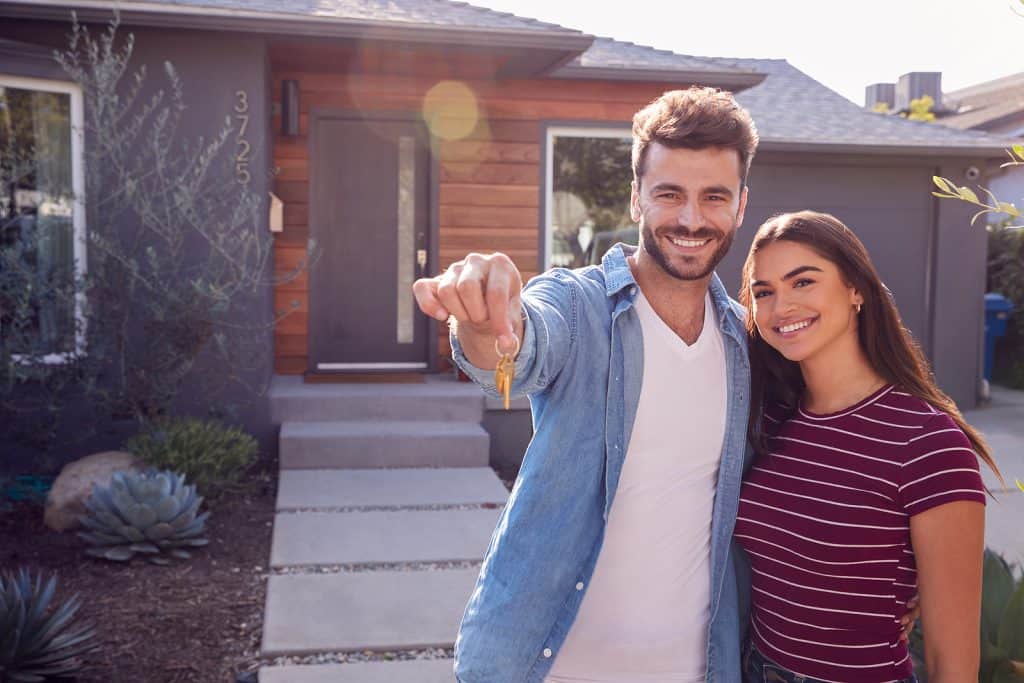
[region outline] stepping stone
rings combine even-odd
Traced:
[[[271,567],[311,565],[476,560],[482,559],[501,512],[496,509],[455,510],[318,513],[279,513],[275,517],[271,555]]]
[[[404,384],[379,383],[363,384],[305,383],[302,376],[277,375],[272,379],[269,395],[271,421],[276,424],[295,421],[302,422],[366,419],[449,421],[479,423],[483,416],[485,395],[472,383],[448,381],[428,381],[422,384]]]
[[[279,440],[279,464],[281,469],[327,469],[405,467],[481,467],[487,465],[489,458],[489,435],[478,422],[461,422],[364,419],[360,420],[321,422],[286,422],[281,425]]]
[[[1024,520],[1024,492],[1015,489],[1007,492],[994,492],[996,500],[988,499],[986,507],[986,528],[985,533],[986,547],[1000,554],[1010,563],[1024,566],[1024,537],[1021,533],[1021,520]]]
[[[301,655],[334,651],[397,650],[453,646],[460,621],[478,575],[477,568],[428,571],[383,571],[319,574],[273,575],[269,577],[261,652],[264,656]]]
[[[262,667],[259,671],[259,683],[451,683],[454,679],[453,669],[454,664],[452,659],[440,659],[438,660],[412,660],[322,665],[293,665],[273,667]]]
[[[508,496],[507,489],[489,466],[472,468],[424,468],[337,470],[280,470],[277,510],[303,508],[381,506],[418,506],[423,505],[504,503]]]

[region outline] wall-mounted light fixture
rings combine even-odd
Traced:
[[[299,85],[297,80],[282,80],[282,87],[281,110],[281,134],[285,136],[295,136],[299,134],[299,118],[300,114],[299,99]]]

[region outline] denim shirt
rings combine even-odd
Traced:
[[[529,395],[535,429],[517,479],[486,552],[477,582],[466,608],[455,645],[455,674],[460,683],[542,683],[576,616],[596,564],[638,406],[643,374],[643,347],[640,323],[633,307],[638,288],[626,259],[636,248],[616,244],[605,256],[601,265],[575,270],[555,269],[531,280],[523,290],[524,332],[511,393]],[[742,475],[750,453],[746,446],[749,390],[749,366],[743,308],[731,299],[716,275],[709,286],[725,347],[728,388],[727,415],[710,535],[711,598],[707,650],[707,683],[738,683],[741,678],[741,628],[745,628],[749,586],[743,561],[732,541]],[[497,397],[492,370],[473,367],[453,335],[452,344],[455,361],[486,392]]]

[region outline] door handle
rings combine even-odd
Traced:
[[[427,249],[418,249],[416,253],[416,259],[419,271],[419,275],[422,277],[424,276],[428,258]]]

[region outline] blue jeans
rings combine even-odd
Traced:
[[[810,678],[799,675],[773,662],[765,657],[749,642],[745,649],[743,668],[743,683],[823,683],[817,679]],[[917,683],[917,678],[913,674],[910,678],[902,680],[898,683]]]

